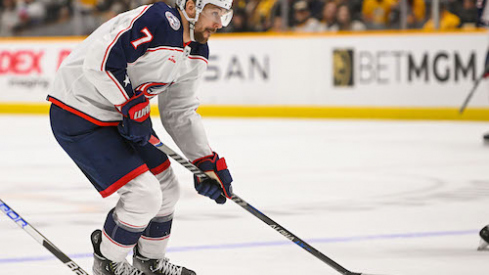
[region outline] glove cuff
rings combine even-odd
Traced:
[[[218,172],[224,170],[228,168],[226,163],[225,158],[219,158],[218,154],[214,152],[212,153],[214,154],[207,156],[203,157],[193,161],[192,163],[198,167],[205,172],[210,171],[214,171]]]
[[[216,169],[217,171],[221,171],[227,169],[227,164],[225,160],[225,158],[221,158],[217,160],[216,165]]]
[[[218,154],[215,152],[214,151],[212,155],[205,156],[197,159],[191,162],[195,165],[198,166],[207,161],[210,161],[211,163],[215,163],[219,158]],[[212,168],[211,170],[213,170]]]

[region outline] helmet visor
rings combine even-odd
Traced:
[[[218,7],[214,5],[206,5],[206,6],[201,13],[203,15],[214,22],[219,23],[224,27],[228,26],[232,19],[233,15],[233,11],[232,9],[228,10]]]

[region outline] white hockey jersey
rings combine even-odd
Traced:
[[[48,96],[48,100],[60,107],[101,126],[116,126],[123,119],[118,107],[137,94],[144,93],[149,100],[159,94],[159,109],[164,127],[185,155],[191,160],[212,154],[200,117],[196,112],[199,103],[196,94],[197,87],[207,67],[209,53],[207,44],[191,43],[184,46],[183,37],[183,29],[179,12],[174,8],[160,2],[155,4],[141,7],[121,14],[102,25],[77,47],[73,51],[63,62],[56,76],[52,90]]]

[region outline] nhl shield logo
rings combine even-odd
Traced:
[[[170,12],[167,11],[165,14],[166,18],[167,18],[170,25],[174,30],[178,30],[180,28],[181,24],[178,18]]]

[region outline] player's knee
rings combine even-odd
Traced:
[[[144,190],[141,195],[142,195],[140,202],[144,209],[142,214],[147,215],[150,219],[154,217],[158,212],[161,206],[162,198],[162,194],[159,187],[159,182],[153,176],[151,181],[146,181],[147,185],[145,186]]]
[[[132,180],[121,189],[121,199],[116,208],[117,215],[122,221],[126,221],[140,225],[147,224],[158,212],[161,207],[162,197],[159,181],[150,172],[146,172]]]
[[[156,176],[159,181],[162,195],[162,199],[161,208],[158,214],[165,214],[172,213],[174,209],[176,204],[180,197],[180,186],[176,177],[170,166],[169,168],[161,173],[156,175]]]

